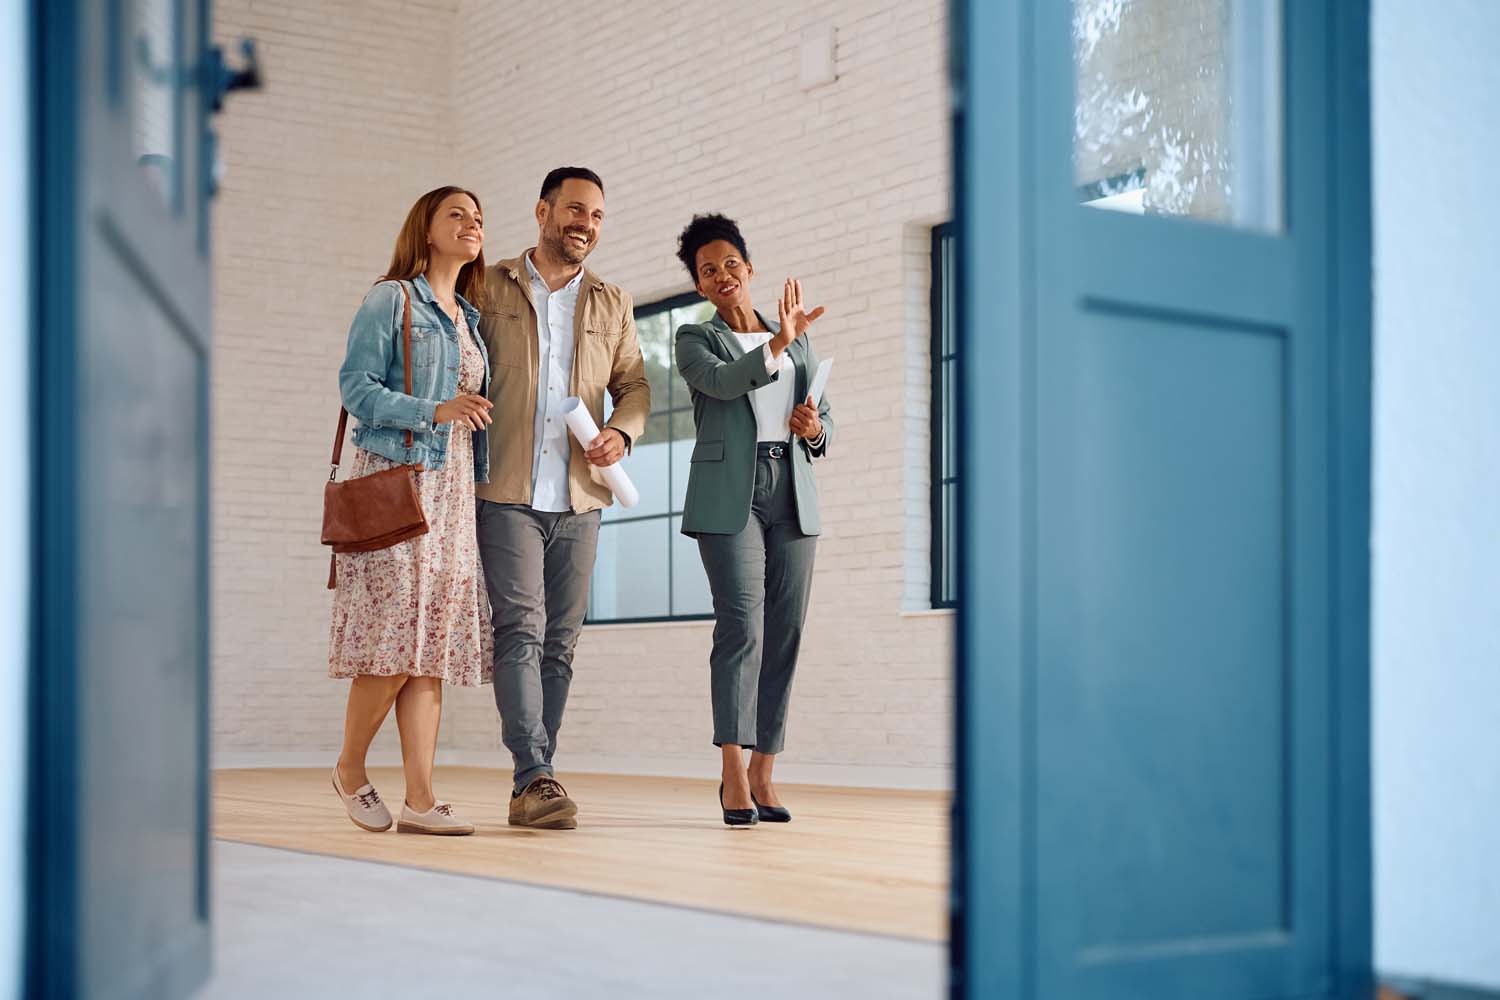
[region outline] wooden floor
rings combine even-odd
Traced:
[[[459,873],[919,940],[942,940],[947,934],[948,795],[935,793],[785,785],[780,792],[795,821],[730,830],[718,815],[715,783],[685,779],[559,774],[580,809],[577,831],[536,831],[506,825],[509,773],[480,768],[440,767],[435,784],[440,795],[478,827],[474,836],[447,838],[361,832],[345,816],[325,770],[223,770],[215,773],[215,836],[228,840]],[[371,778],[392,810],[402,799],[399,769],[372,769]]]

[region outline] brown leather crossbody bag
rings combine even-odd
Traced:
[[[371,551],[393,546],[428,532],[429,528],[422,508],[414,474],[424,470],[421,464],[408,464],[339,482],[337,478],[348,417],[348,410],[341,406],[333,448],[329,480],[325,485],[321,542],[332,547],[333,554]],[[412,395],[411,345],[412,333],[410,298],[403,282],[397,281],[404,300],[402,341],[405,393]],[[328,589],[336,588],[336,556],[331,556]],[[412,432],[408,429],[404,437],[407,448],[412,446]]]

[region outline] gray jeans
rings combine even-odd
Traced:
[[[590,578],[595,562],[601,513],[541,512],[524,505],[501,504],[476,500],[478,541],[487,591],[491,603],[494,644],[493,694],[501,718],[502,740],[514,759],[514,788],[519,791],[541,774],[553,774],[552,761],[571,682],[574,650],[587,609]]]
[[[817,537],[801,534],[792,487],[790,458],[769,458],[763,447],[757,459],[752,507],[746,527],[734,535],[699,534],[697,540],[712,594],[716,621],[710,658],[714,743],[745,746],[774,755],[783,749],[791,685],[797,661],[811,586]]]

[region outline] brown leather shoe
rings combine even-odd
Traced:
[[[508,821],[510,825],[541,829],[576,829],[577,808],[564,789],[552,776],[543,774],[537,777],[520,794],[513,794],[510,801]]]

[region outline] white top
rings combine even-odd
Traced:
[[[769,332],[746,333],[734,331],[733,334],[746,354],[758,348],[762,350],[768,374],[781,373],[776,380],[750,392],[749,397],[756,418],[759,442],[787,443],[790,436],[789,418],[795,405],[795,365],[787,351],[783,351],[778,359],[773,359],[768,343],[773,335]]]
[[[571,510],[568,470],[571,452],[569,434],[561,409],[563,401],[570,397],[571,375],[575,353],[574,321],[583,270],[567,284],[553,293],[534,266],[529,253],[524,258],[531,280],[531,298],[537,318],[538,354],[538,384],[537,405],[534,417],[534,452],[532,468],[532,508],[539,511],[560,512]]]

